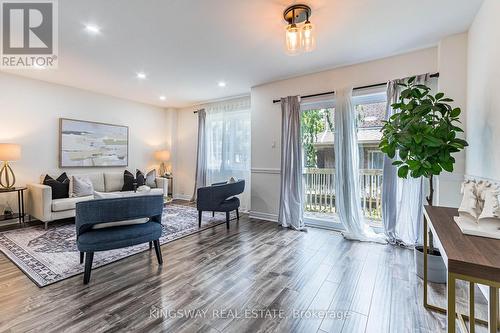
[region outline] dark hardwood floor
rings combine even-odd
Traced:
[[[274,223],[250,219],[244,214],[239,222],[232,221],[230,231],[222,225],[162,246],[164,262],[162,268],[157,265],[154,251],[145,252],[94,270],[89,286],[82,285],[82,275],[40,289],[1,253],[0,256],[0,332],[57,332],[61,331],[78,332],[124,331],[179,332],[437,332],[445,330],[446,317],[425,310],[422,306],[422,284],[415,274],[413,266],[413,252],[397,247],[347,241],[335,232],[311,228],[306,233],[283,229]],[[431,287],[431,301],[443,306],[445,302],[443,285]],[[479,317],[486,318],[484,300],[478,295],[476,311]],[[458,296],[465,305],[468,292],[465,285],[459,285]],[[486,332],[485,328],[477,325],[476,332]],[[467,309],[459,303],[459,308]]]

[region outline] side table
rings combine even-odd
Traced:
[[[28,190],[27,189],[26,187],[13,187],[15,188],[5,189],[0,189],[0,194],[7,193],[11,193],[16,192],[17,194],[18,209],[18,213],[17,213],[10,215],[0,215],[0,221],[3,221],[13,219],[18,219],[20,225],[23,225],[25,221],[25,214],[24,195],[24,191]]]

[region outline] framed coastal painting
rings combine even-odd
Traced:
[[[62,118],[60,120],[60,138],[59,165],[61,168],[66,167],[122,167],[128,166],[128,152],[129,130],[127,126],[114,125],[102,123]]]

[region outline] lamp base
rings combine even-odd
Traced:
[[[8,191],[13,189],[15,184],[16,179],[12,169],[8,163],[6,160],[0,170],[0,189],[3,189],[4,191]]]

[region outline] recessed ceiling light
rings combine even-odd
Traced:
[[[97,26],[93,24],[86,24],[85,26],[85,30],[90,33],[95,34],[99,34],[100,32],[100,27]]]
[[[147,75],[143,72],[138,72],[136,75],[137,78],[142,80],[147,78]]]
[[[163,101],[167,100],[166,99],[166,96],[162,96],[164,95],[160,96],[159,95],[159,99]]]
[[[220,81],[219,83],[218,81],[218,86],[221,87],[226,87],[226,82],[222,81]]]

